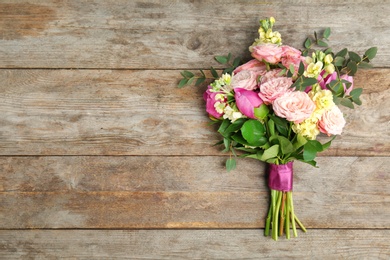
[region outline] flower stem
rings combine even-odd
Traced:
[[[295,218],[293,202],[292,196],[292,192],[291,191],[287,193],[287,195],[289,199],[289,203],[291,215],[291,218],[292,226],[294,237],[295,237],[299,236],[297,234],[295,222]]]
[[[285,219],[285,209],[286,193],[284,192],[282,192],[282,199],[280,213],[280,217],[279,232],[279,236],[282,236],[283,234],[284,225]]]
[[[272,237],[275,241],[278,240],[278,225],[279,213],[281,204],[282,196],[282,192],[280,191],[276,191],[277,198],[277,202],[276,207],[274,210],[274,218],[273,222],[274,226],[272,228]]]

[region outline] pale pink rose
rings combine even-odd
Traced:
[[[281,75],[282,69],[277,69],[279,68],[268,71],[262,76],[260,80],[262,82],[260,83],[265,83],[267,80],[276,78],[277,77],[283,77],[285,76]]]
[[[334,106],[331,110],[327,111],[324,112],[321,118],[318,122],[317,125],[319,129],[322,133],[329,135],[327,136],[334,135],[340,135],[342,132],[344,126],[345,126],[346,122],[341,111],[340,110],[337,106]]]
[[[293,90],[289,88],[293,83],[291,78],[285,77],[268,77],[270,78],[265,78],[265,82],[261,81],[260,88],[260,92],[258,93],[259,97],[263,100],[266,105],[271,104],[275,101],[274,100],[280,97],[286,93],[291,91]]]
[[[299,91],[295,91],[291,92],[287,92],[282,96],[276,99],[273,103],[273,109],[276,115],[280,117],[285,118],[289,121],[297,124],[300,123],[311,116],[316,107],[314,102],[310,98],[307,93]]]
[[[247,70],[243,70],[232,76],[231,82],[231,86],[233,89],[237,88],[241,88],[249,90],[253,90],[253,89],[257,88],[257,76],[255,73],[255,72]]]
[[[279,63],[281,59],[283,52],[282,48],[279,46],[275,44],[263,44],[253,47],[252,57],[260,61],[264,61],[273,64]]]
[[[294,65],[293,66],[295,70],[295,74],[297,74],[299,67],[300,62],[304,60],[304,57],[301,57],[301,52],[298,50],[292,47],[286,45],[282,45],[284,46],[281,46],[283,52],[281,60],[282,64],[288,69],[289,69],[290,65]]]
[[[262,62],[261,62],[256,59],[252,59],[246,63],[236,68],[233,72],[233,74],[236,74],[240,72],[240,71],[247,70],[255,72],[255,73],[257,76],[261,76],[265,74],[267,72],[266,65]]]
[[[236,104],[241,113],[250,118],[256,119],[255,118],[254,113],[254,108],[256,108],[260,106],[263,102],[257,94],[257,93],[253,91],[240,88],[236,88],[235,90],[234,88]]]

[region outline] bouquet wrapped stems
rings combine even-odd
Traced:
[[[294,211],[292,191],[288,191],[288,192],[271,189],[271,201],[269,209],[266,220],[264,235],[269,236],[271,230],[271,237],[275,240],[277,240],[279,236],[283,236],[284,232],[286,233],[286,238],[288,239],[291,237],[290,232],[291,227],[293,232],[294,237],[297,237],[297,232],[296,223],[306,233],[306,229],[295,214]]]
[[[293,160],[287,163],[278,165],[274,164],[270,164],[270,167],[268,183],[271,191],[271,200],[265,226],[265,236],[269,236],[271,231],[271,237],[275,240],[285,232],[287,240],[291,237],[290,232],[290,228],[292,228],[294,237],[297,237],[297,232],[296,223],[306,233],[306,229],[295,214],[294,209],[292,192],[293,174]]]

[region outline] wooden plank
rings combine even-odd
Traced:
[[[0,70],[0,81],[4,84],[0,85],[0,134],[0,155],[221,155],[221,148],[211,146],[220,140],[220,136],[210,124],[205,112],[202,94],[206,87],[177,89],[176,85],[180,76],[179,71],[158,70],[154,71],[104,70]],[[353,110],[345,109],[348,124],[343,134],[324,155],[353,156],[390,156],[390,135],[383,134],[389,131],[390,111],[390,94],[388,69],[374,69],[361,72],[356,80],[356,87],[365,87],[365,93],[362,97],[364,105]]]
[[[276,242],[262,235],[262,230],[40,230],[0,231],[0,246],[4,259],[48,258],[93,259],[227,259],[263,259],[267,258],[280,259],[390,259],[390,242],[386,238],[390,236],[390,230],[342,230],[311,230],[306,234],[299,234],[299,238],[288,240],[281,238]]]
[[[276,29],[281,32],[285,43],[300,48],[305,38],[317,31],[328,27],[332,27],[331,44],[336,51],[346,47],[361,53],[372,46],[380,46],[378,58],[374,61],[377,67],[389,67],[390,49],[385,47],[390,45],[390,28],[385,25],[390,24],[390,5],[388,0],[380,4],[371,0],[356,1],[350,0],[341,2],[336,0],[320,1],[257,1],[249,3],[235,0],[181,1],[128,1],[120,0],[83,2],[75,1],[33,0],[34,1],[17,0],[0,3],[0,68],[126,68],[130,69],[145,68],[151,69],[206,68],[219,65],[212,58],[216,55],[224,55],[228,52],[245,57],[249,55],[248,48],[257,36],[258,19],[273,16],[277,19]],[[320,9],[322,15],[317,15]]]
[[[1,158],[0,169],[3,188],[0,194],[1,214],[0,228],[6,229],[35,228],[258,228],[263,226],[269,200],[265,179],[264,164],[254,160],[242,160],[237,170],[232,173],[225,172],[221,165],[225,158],[221,157],[100,157],[31,157]],[[308,228],[388,228],[390,224],[390,194],[387,186],[388,180],[389,159],[378,157],[357,158],[353,157],[336,158],[324,157],[318,160],[322,168],[316,169],[301,163],[296,163],[295,170],[294,198],[296,213]]]

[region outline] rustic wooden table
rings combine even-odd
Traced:
[[[233,259],[286,258],[309,259],[390,259],[390,253],[390,84],[390,1],[355,0],[337,1],[211,1],[94,1],[0,0],[0,259],[123,259]],[[318,160],[320,169],[299,163],[295,164],[294,193],[296,212],[308,228],[308,233],[299,232],[299,237],[276,242],[262,235],[268,203],[268,189],[265,182],[265,164],[251,160],[240,160],[235,172],[226,173],[223,166],[226,156],[219,147],[211,146],[220,139],[206,117],[202,95],[206,86],[176,89],[181,70],[220,68],[212,57],[232,52],[234,56],[249,57],[247,49],[257,35],[258,19],[274,15],[285,43],[300,48],[304,39],[315,31],[329,26],[332,30],[330,45],[336,50],[345,46],[360,53],[372,46],[377,46],[379,50],[373,69],[361,71],[355,78],[355,87],[364,87],[363,106],[345,112],[348,123],[342,136],[336,139],[330,150],[321,154]]]

